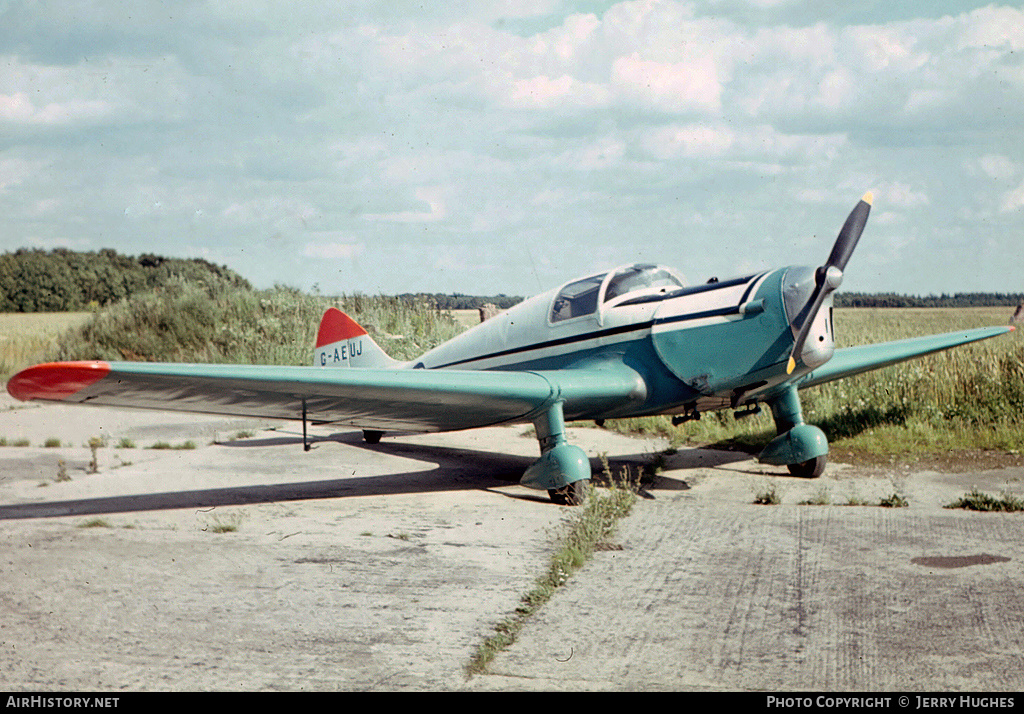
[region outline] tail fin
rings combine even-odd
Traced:
[[[324,314],[321,320],[317,337],[314,360],[314,366],[329,367],[377,368],[392,368],[401,365],[398,361],[391,358],[374,342],[365,329],[340,310],[331,306]]]

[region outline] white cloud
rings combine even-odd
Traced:
[[[231,203],[221,211],[220,215],[230,222],[247,226],[258,225],[271,225],[276,227],[283,223],[290,223],[303,227],[320,215],[320,211],[314,204],[282,196],[272,196]]]
[[[1024,183],[1022,183],[1012,190],[1004,194],[1001,199],[999,209],[1001,213],[1010,213],[1020,211],[1024,206]]]
[[[975,49],[1017,52],[1024,50],[1024,10],[1018,8],[992,5],[988,5],[952,19],[948,18],[938,21],[940,24],[954,28],[954,50]]]
[[[806,135],[786,134],[766,125],[729,127],[719,122],[670,125],[650,131],[643,140],[644,147],[651,155],[661,159],[684,158],[728,158],[738,160],[782,160],[798,163],[827,161],[832,159],[836,153],[848,140],[844,134]]]
[[[831,191],[820,188],[800,188],[795,192],[795,196],[800,202],[817,204],[832,200],[833,196]]]
[[[423,211],[405,211],[381,214],[365,214],[364,218],[368,220],[402,223],[431,223],[444,220],[448,214],[445,199],[445,188],[437,186],[420,186],[415,189],[415,195],[418,200],[427,204],[429,210]]]
[[[626,150],[626,143],[620,139],[607,137],[593,143],[582,152],[579,157],[579,168],[586,170],[599,169],[604,169],[619,163],[624,157]]]
[[[815,103],[831,111],[847,108],[851,105],[856,92],[856,80],[851,72],[846,67],[840,67],[825,74],[819,82],[817,94],[814,99]]]
[[[905,208],[927,205],[931,202],[924,190],[912,188],[908,183],[897,182],[885,182],[877,186],[875,191],[883,205]]]
[[[979,158],[977,162],[984,174],[990,178],[998,180],[1004,180],[1013,177],[1017,172],[1017,168],[1016,164],[1004,155],[998,154],[988,154]]]
[[[327,233],[320,236],[315,240],[304,245],[302,253],[305,257],[328,260],[349,259],[356,258],[364,252],[365,244],[357,242],[341,242],[336,240],[333,234]]]
[[[0,158],[0,194],[11,187],[19,185],[44,168],[45,163],[37,160],[31,161],[19,158]]]
[[[571,62],[579,56],[581,51],[592,39],[601,26],[601,21],[593,14],[570,15],[564,22],[560,32],[552,41],[552,48],[555,54],[564,62]]]
[[[723,127],[704,124],[692,124],[683,126],[669,126],[654,130],[647,135],[644,142],[646,150],[656,158],[667,159],[682,157],[693,158],[709,158],[723,155],[732,148],[737,138],[735,132]]]
[[[514,80],[506,101],[507,106],[518,108],[545,109],[563,108],[567,106],[582,107],[597,107],[607,104],[610,94],[607,88],[598,84],[581,82],[567,75],[554,79],[542,75],[526,79]]]
[[[852,47],[852,56],[862,58],[864,70],[869,73],[892,71],[903,73],[909,73],[917,71],[929,61],[931,54],[918,48],[918,37],[906,25],[888,26],[873,25],[849,28],[845,34]]]
[[[880,226],[885,226],[897,224],[903,222],[903,217],[901,214],[891,211],[881,211],[871,216],[871,222]]]
[[[721,97],[722,87],[715,62],[708,60],[688,60],[672,63],[644,59],[638,51],[615,60],[611,69],[611,83],[621,95],[656,109],[673,112],[696,110],[716,112],[721,108]]]
[[[12,95],[0,95],[0,119],[11,121],[26,121],[30,119],[35,111],[33,106],[27,95],[23,92],[17,92]]]
[[[551,160],[552,165],[564,171],[589,171],[613,168],[621,162],[626,154],[627,144],[623,139],[615,136],[606,136],[588,140],[584,144],[566,150]]]
[[[35,124],[50,125],[69,124],[81,121],[95,121],[111,115],[114,109],[110,103],[102,100],[73,100],[66,102],[53,102],[37,107],[25,92],[16,92],[11,95],[0,95],[0,121],[6,121],[18,124]]]

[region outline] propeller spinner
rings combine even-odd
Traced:
[[[796,359],[802,352],[813,323],[814,318],[826,297],[841,285],[844,269],[864,229],[870,210],[873,198],[872,193],[867,192],[851,212],[839,233],[827,262],[815,271],[815,288],[807,303],[808,309],[803,311],[804,317],[797,334],[787,365],[787,374],[791,374],[796,367]]]

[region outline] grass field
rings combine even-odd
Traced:
[[[332,299],[281,289],[207,301],[186,290],[174,297],[146,298],[104,312],[91,321],[89,313],[0,315],[0,376],[5,378],[31,363],[59,358],[150,359],[291,364],[308,364],[320,314],[327,304],[338,304],[368,329],[390,354],[408,360],[479,321],[474,310],[452,316],[425,305],[402,305],[390,298],[345,297]],[[806,420],[823,428],[835,452],[914,459],[975,449],[1014,456],[1024,453],[1024,329],[1007,335],[801,392]],[[834,319],[839,347],[1008,323],[1011,308],[837,308]],[[707,444],[756,452],[774,436],[774,426],[767,409],[760,415],[737,421],[729,410],[705,415],[702,420],[674,427],[666,416],[608,422],[608,426],[625,432],[662,434],[675,444]],[[186,330],[180,326],[181,316],[189,317]]]
[[[896,453],[909,456],[978,449],[1017,455],[1024,453],[1024,339],[1019,331],[805,391],[808,419],[822,426],[838,448],[873,453]],[[850,309],[837,311],[836,326],[840,347],[978,327],[1007,324],[1013,308],[918,309]]]
[[[73,313],[0,313],[0,376],[5,379],[18,370],[37,362],[49,359],[55,351],[59,337],[70,329],[84,324],[92,314],[87,312]]]

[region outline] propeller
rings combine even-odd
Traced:
[[[795,368],[797,356],[801,354],[812,325],[813,320],[826,297],[841,285],[844,269],[864,229],[871,207],[873,197],[871,192],[867,192],[850,213],[839,234],[826,263],[818,268],[815,273],[815,288],[807,304],[804,320],[799,329],[787,365],[787,374],[791,374]]]

